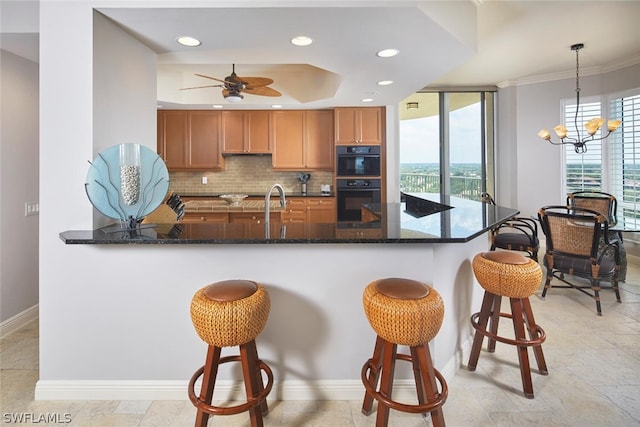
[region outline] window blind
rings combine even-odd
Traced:
[[[610,191],[618,200],[618,216],[623,216],[625,223],[637,226],[640,222],[640,95],[624,97],[618,97],[610,101],[610,117],[622,121],[621,127],[609,136],[610,164],[612,178]]]
[[[565,145],[565,189],[567,193],[584,190],[603,191],[602,141],[587,142],[587,152],[583,154],[576,153],[573,145]],[[567,137],[581,139],[588,135],[584,127],[585,123],[591,119],[602,116],[600,102],[581,103],[576,116],[576,104],[564,104],[564,125],[568,130]],[[601,135],[601,129],[595,136],[597,140]]]

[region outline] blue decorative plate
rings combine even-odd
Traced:
[[[137,221],[154,211],[163,201],[168,191],[169,185],[169,177],[167,168],[163,160],[153,151],[147,147],[135,144],[120,144],[109,148],[99,153],[88,170],[85,187],[88,198],[96,209],[105,216],[125,222],[129,222],[132,218]],[[135,166],[121,165],[121,150],[130,152],[132,148],[139,156]],[[132,184],[128,188],[127,183]]]

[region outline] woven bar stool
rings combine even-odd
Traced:
[[[378,402],[378,410],[375,427],[387,426],[390,409],[412,413],[431,414],[433,425],[437,427],[445,425],[443,414],[441,407],[447,398],[448,390],[444,377],[433,366],[428,344],[437,334],[442,324],[444,315],[444,304],[438,292],[421,282],[400,278],[388,278],[371,282],[365,289],[363,296],[364,309],[369,322],[377,335],[373,356],[363,366],[361,376],[366,390],[362,410],[366,416],[372,412],[373,398]],[[391,399],[395,364],[397,359],[412,362],[419,404],[415,405],[401,403]],[[397,345],[409,346],[410,354],[397,354]],[[439,392],[436,379],[440,386]]]
[[[209,345],[205,365],[196,371],[189,382],[188,394],[191,401],[197,409],[195,427],[206,427],[210,415],[231,415],[249,411],[252,427],[259,427],[263,425],[263,416],[268,413],[266,398],[273,385],[273,374],[268,365],[258,358],[255,340],[265,326],[270,310],[270,298],[263,286],[252,281],[242,280],[228,280],[211,284],[197,291],[191,301],[190,312],[193,324],[200,338]],[[246,403],[234,406],[220,407],[211,404],[219,365],[232,361],[241,362],[247,399]],[[239,354],[220,358],[221,348],[239,346]],[[195,383],[200,376],[204,376],[199,396],[195,391]],[[266,372],[267,382],[265,387],[262,376],[262,371]]]
[[[506,251],[480,253],[475,256],[472,263],[475,276],[485,291],[480,312],[471,315],[471,323],[475,330],[473,343],[468,365],[469,370],[475,371],[484,337],[488,337],[488,352],[495,352],[496,341],[516,346],[518,355],[524,394],[528,398],[534,398],[528,352],[528,348],[532,346],[539,372],[546,376],[548,372],[541,345],[547,339],[544,331],[535,321],[529,298],[541,284],[542,272],[538,263],[518,253]],[[500,317],[512,318],[513,323],[515,339],[498,336],[498,325]],[[501,297],[509,297],[511,313],[501,313]],[[527,328],[529,338],[524,334]],[[486,328],[490,320],[489,329]]]

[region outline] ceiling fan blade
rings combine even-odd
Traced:
[[[184,88],[179,89],[182,90],[186,90],[195,89],[206,88],[219,87],[223,87],[223,85],[207,85],[205,86],[190,87]]]
[[[264,86],[266,87],[257,87],[253,88],[247,87],[243,90],[243,92],[254,95],[265,96],[277,97],[282,96],[280,92],[274,89]]]
[[[213,77],[201,74],[195,73],[195,75],[201,77],[213,80],[224,83],[227,83],[227,81],[223,80]]]
[[[244,86],[253,88],[257,87],[266,86],[272,84],[273,80],[269,78],[259,77],[239,77],[239,79],[246,85]]]

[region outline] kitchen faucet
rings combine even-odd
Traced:
[[[271,195],[274,189],[278,189],[280,197],[280,204],[282,208],[285,208],[286,204],[285,196],[285,192],[281,184],[276,183],[270,188],[265,197],[265,222],[264,220],[265,228],[265,238],[270,238],[270,228],[269,224],[270,210],[270,201]]]

